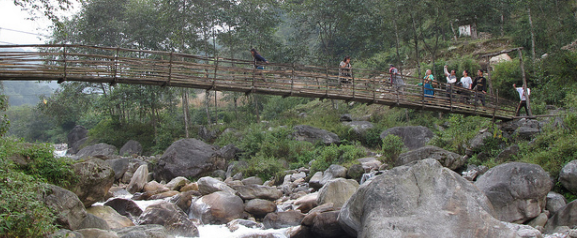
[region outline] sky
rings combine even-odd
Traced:
[[[26,11],[22,11],[19,7],[15,6],[11,0],[0,0],[0,45],[15,44],[44,44],[48,37],[43,37],[38,35],[49,35],[49,27],[51,23],[47,18],[43,17],[34,21],[25,19],[31,16]],[[33,34],[26,34],[31,33]]]

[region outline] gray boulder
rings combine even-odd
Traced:
[[[141,192],[146,184],[148,183],[148,165],[144,164],[139,167],[134,173],[127,188],[127,192],[132,193]]]
[[[115,181],[117,181],[121,179],[126,171],[128,171],[129,163],[130,163],[130,159],[126,158],[118,158],[114,159],[110,159],[105,161],[113,170],[115,175]]]
[[[78,228],[78,229],[95,228],[103,230],[110,230],[110,228],[107,223],[106,221],[101,218],[91,214],[87,214],[87,215],[82,222]]]
[[[374,126],[371,122],[365,121],[350,121],[346,122],[342,122],[342,124],[348,126],[352,128],[354,133],[359,136],[365,135],[367,131],[373,128],[374,128]]]
[[[452,152],[450,152],[435,146],[425,146],[402,154],[398,157],[395,163],[395,166],[399,166],[411,163],[419,160],[428,159],[434,159],[439,161],[443,166],[448,168],[454,170],[463,166],[466,162],[466,158],[462,156]]]
[[[565,197],[562,195],[558,193],[552,191],[547,194],[546,201],[546,210],[548,210],[551,214],[551,215],[555,213],[560,210],[567,205],[567,201]]]
[[[413,150],[425,146],[428,141],[433,138],[434,134],[431,130],[425,127],[421,126],[408,126],[406,127],[396,127],[388,129],[381,133],[380,138],[383,139],[388,135],[391,134],[395,135],[399,137],[403,140],[405,146],[410,150]]]
[[[131,220],[135,220],[132,218],[137,218],[141,215],[143,211],[140,208],[134,201],[126,199],[118,198],[116,198],[111,200],[104,203],[104,206],[108,206],[112,208],[121,215],[130,218]]]
[[[518,127],[517,127],[513,133],[513,135],[515,135],[519,138],[528,140],[532,138],[535,135],[541,133],[541,130],[543,126],[542,123],[537,120],[528,120],[524,118],[522,119],[521,119],[516,123]]]
[[[462,176],[466,179],[470,181],[475,181],[476,178],[481,175],[488,171],[489,169],[488,167],[484,166],[483,165],[479,166],[473,164],[469,164],[465,170],[463,171],[462,172]]]
[[[106,144],[104,143],[99,143],[99,144],[88,146],[83,148],[79,150],[77,154],[78,158],[83,159],[81,158],[91,157],[106,158],[111,156],[117,154],[118,150],[115,146]]]
[[[71,189],[83,203],[85,207],[89,207],[93,204],[100,201],[104,201],[107,195],[109,190],[112,186],[114,181],[114,172],[107,163],[99,159],[94,158],[86,161],[73,164],[72,168],[77,176],[78,175],[80,179],[78,183],[74,184]]]
[[[245,211],[255,216],[256,217],[264,217],[266,214],[274,212],[278,209],[275,203],[271,201],[267,200],[259,199],[254,199],[247,202],[246,201],[245,207]]]
[[[76,125],[68,134],[67,136],[68,144],[68,148],[69,148],[67,152],[69,154],[75,154],[81,149],[79,148],[86,139],[88,134],[88,130],[84,127],[80,125]]]
[[[324,185],[329,181],[336,178],[346,178],[347,174],[347,170],[344,166],[334,164],[329,166],[329,168],[324,171],[322,180],[320,182],[321,185]]]
[[[83,229],[77,230],[75,231],[83,235],[84,237],[89,238],[119,238],[119,237],[116,232],[107,230],[103,230],[95,228],[85,228],[87,229]]]
[[[564,166],[560,172],[559,177],[559,181],[564,188],[568,190],[574,194],[577,194],[577,160],[572,160]]]
[[[124,238],[174,238],[174,236],[169,234],[169,232],[164,226],[156,224],[150,224],[146,225],[142,225],[123,228],[115,230],[119,237]]]
[[[517,162],[513,162],[494,167],[478,178],[475,184],[488,197],[497,213],[497,218],[503,221],[517,223],[522,223],[538,216],[545,207],[545,202],[546,196],[552,188],[553,184],[547,173],[539,165]]]
[[[259,199],[274,200],[278,199],[282,196],[282,192],[276,188],[262,185],[247,185],[243,186],[235,186],[234,189],[241,198],[245,200]]]
[[[326,212],[321,212],[323,213],[314,212],[307,215],[303,220],[302,224],[310,229],[311,237],[336,238],[343,238],[350,237],[342,228],[338,221],[338,216],[340,211],[330,211]]]
[[[317,204],[320,205],[328,203],[332,203],[334,207],[342,207],[347,200],[356,192],[359,186],[358,182],[351,179],[337,178],[329,181],[319,190],[319,194],[317,200]]]
[[[225,224],[235,219],[243,218],[244,206],[243,200],[239,197],[227,192],[219,191],[193,200],[190,210],[190,216],[198,219],[204,224]]]
[[[119,181],[122,183],[130,183],[134,174],[142,165],[147,165],[148,167],[148,163],[144,161],[137,159],[130,159],[128,164],[127,169],[122,176]]]
[[[297,211],[288,211],[286,212],[268,213],[263,220],[263,224],[266,229],[271,229],[269,228],[278,229],[285,228],[300,225],[305,215]]]
[[[210,177],[201,177],[197,182],[198,187],[199,191],[202,195],[205,195],[210,194],[214,192],[221,191],[227,192],[231,194],[235,194],[235,191],[223,182],[214,178]]]
[[[108,225],[112,229],[116,229],[125,227],[134,226],[134,222],[130,219],[126,217],[121,215],[117,212],[112,207],[106,206],[93,206],[89,208],[88,207],[87,212],[104,220]]]
[[[515,144],[506,148],[500,153],[499,153],[495,159],[495,162],[499,163],[503,163],[510,160],[512,158],[517,155],[520,150],[519,146]]]
[[[167,188],[171,190],[175,190],[178,191],[183,187],[190,183],[190,182],[187,178],[183,177],[180,176],[173,179],[168,183],[166,185]]]
[[[365,172],[369,172],[372,170],[378,170],[379,168],[382,164],[377,158],[373,157],[364,157],[366,158],[357,159],[358,162],[360,162]]]
[[[250,177],[249,177],[242,180],[242,183],[245,185],[263,185],[263,182],[261,178],[254,176]]]
[[[318,171],[313,175],[309,181],[309,187],[316,189],[320,189],[323,185],[322,186],[321,181],[323,177],[323,172]]]
[[[546,229],[549,232],[553,231],[556,228],[560,226],[565,226],[574,227],[577,222],[577,200],[574,201],[569,203],[564,207],[558,211],[549,219],[547,224]]]
[[[347,177],[355,180],[358,182],[360,182],[364,173],[366,172],[362,165],[360,164],[354,164],[348,169],[347,173]]]
[[[181,176],[189,178],[195,178],[211,172],[218,169],[226,170],[227,160],[221,156],[216,147],[213,146],[196,139],[182,139],[175,142],[167,149],[158,162],[154,169],[154,178],[159,181],[169,181],[176,177]]]
[[[55,211],[56,220],[55,223],[61,226],[65,229],[71,230],[75,230],[79,228],[82,222],[87,215],[84,205],[80,200],[77,195],[70,191],[60,187],[53,185],[48,185],[48,189],[43,195],[42,201],[49,207]]]
[[[418,162],[411,167],[403,166],[385,171],[380,175],[363,184],[358,190],[345,204],[340,212],[338,220],[344,230],[352,236],[361,238],[400,237],[515,237],[515,233],[493,217],[495,213],[487,197],[468,181],[449,169],[443,167],[437,160],[427,159]]]
[[[352,116],[349,114],[343,114],[341,115],[339,120],[342,122],[349,122],[353,121]]]
[[[316,128],[306,125],[299,125],[293,127],[293,131],[292,135],[294,140],[301,141],[307,141],[311,143],[315,143],[319,141],[326,145],[335,144],[339,144],[340,140],[338,136],[334,133],[324,130]]]
[[[480,149],[485,145],[484,140],[487,138],[492,137],[493,134],[485,129],[483,130],[482,130],[475,136],[469,141],[469,148],[474,151],[476,151]]]
[[[83,238],[85,237],[81,234],[77,232],[72,231],[65,229],[60,229],[48,237],[53,238],[63,238],[61,237],[70,238]]]
[[[122,146],[119,152],[119,155],[123,156],[128,155],[141,155],[143,150],[142,145],[138,142],[134,140],[130,140]]]
[[[197,228],[194,224],[192,220],[189,219],[187,215],[174,204],[169,202],[161,202],[148,206],[144,212],[140,217],[140,225],[152,224],[156,224],[164,226],[170,233],[179,236],[192,237],[196,237],[200,235]]]

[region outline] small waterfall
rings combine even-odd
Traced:
[[[366,182],[371,180],[371,179],[377,175],[381,174],[383,172],[379,171],[376,171],[374,170],[368,173],[364,173],[362,176],[360,184],[362,184]]]

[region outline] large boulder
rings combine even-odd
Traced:
[[[358,182],[352,179],[339,178],[330,181],[321,188],[319,192],[317,200],[317,204],[320,205],[328,203],[332,203],[334,207],[342,207],[347,200],[356,192],[359,186]]]
[[[342,228],[338,221],[338,216],[340,211],[329,211],[320,213],[316,212],[309,214],[303,219],[303,223],[308,220],[307,224],[302,224],[308,226],[313,237],[332,238],[343,238],[350,237]]]
[[[183,177],[177,177],[173,179],[168,183],[167,182],[166,186],[168,189],[178,191],[183,187],[190,183],[190,182],[187,178]]]
[[[523,118],[516,122],[518,126],[513,133],[513,135],[515,135],[519,138],[528,140],[537,134],[541,133],[541,130],[543,126],[542,123],[537,120],[530,120]]]
[[[546,210],[547,210],[552,214],[553,214],[565,207],[567,205],[567,201],[565,197],[562,195],[558,193],[552,191],[547,194],[546,201]]]
[[[342,124],[348,126],[352,128],[354,133],[359,136],[365,135],[367,130],[374,128],[374,126],[371,122],[365,121],[348,121],[346,122],[342,122]]]
[[[325,185],[327,182],[336,178],[345,178],[347,175],[347,170],[344,166],[334,164],[329,166],[323,173],[323,177],[321,181],[320,182],[321,185]]]
[[[201,177],[197,182],[199,192],[203,195],[205,195],[213,193],[218,191],[222,191],[227,192],[233,194],[235,193],[235,191],[223,182],[217,179],[210,177]]]
[[[406,127],[396,127],[388,129],[381,133],[380,138],[383,139],[388,135],[391,134],[395,135],[399,137],[403,140],[405,146],[410,150],[413,150],[425,146],[428,141],[433,138],[434,134],[431,130],[425,127],[421,126],[408,126]]]
[[[288,212],[283,212],[271,213],[267,214],[263,220],[263,224],[266,229],[271,229],[269,228],[278,229],[285,228],[300,225],[302,220],[306,216],[298,211],[286,211]]]
[[[112,208],[121,215],[129,218],[133,220],[132,218],[137,218],[141,215],[143,211],[140,208],[134,201],[126,199],[119,198],[115,198],[104,203],[104,206],[108,206]]]
[[[515,233],[506,227],[498,220],[493,217],[495,213],[487,197],[472,184],[451,170],[442,166],[436,159],[426,159],[418,162],[411,167],[403,166],[386,171],[363,184],[341,209],[338,219],[344,230],[352,236],[357,237],[498,237],[515,237]]]
[[[275,203],[271,201],[267,200],[259,199],[254,199],[249,201],[245,204],[245,211],[255,216],[256,217],[264,217],[266,214],[274,212],[278,209]]]
[[[155,181],[151,181],[146,184],[143,189],[143,192],[149,194],[149,195],[153,195],[163,193],[169,191],[170,191],[170,189],[166,187],[166,186]]]
[[[119,237],[126,238],[174,238],[174,236],[170,235],[168,231],[164,226],[156,224],[150,224],[146,225],[142,225],[123,228],[115,230]]]
[[[323,172],[318,171],[313,175],[309,181],[309,187],[316,189],[320,189],[323,185],[322,186],[321,182],[323,178]]]
[[[192,220],[189,219],[187,215],[174,204],[169,202],[161,202],[148,206],[140,217],[140,225],[152,224],[156,224],[164,226],[170,233],[175,235],[189,237],[196,237],[200,235],[197,228],[194,224]]]
[[[128,155],[141,155],[143,149],[141,144],[138,142],[134,140],[130,140],[122,146],[119,152],[119,155],[123,156]]]
[[[563,167],[560,172],[559,177],[559,181],[563,187],[574,194],[577,194],[577,160],[572,160]]]
[[[314,192],[316,193],[311,193],[306,195],[299,198],[294,201],[294,206],[296,210],[300,210],[303,213],[307,213],[312,209],[318,206],[317,200],[319,195],[318,192]]]
[[[48,185],[48,189],[43,195],[42,199],[45,204],[49,207],[55,211],[56,221],[54,221],[65,229],[74,230],[78,229],[83,221],[87,215],[84,205],[80,200],[76,194],[70,191],[60,187],[53,185]]]
[[[425,146],[402,154],[398,157],[395,163],[395,166],[399,166],[403,165],[420,160],[427,159],[431,158],[439,161],[443,166],[453,170],[464,166],[466,162],[466,158],[455,153],[447,151],[438,147],[434,146]]]
[[[494,167],[478,178],[475,184],[481,191],[483,191],[491,202],[497,214],[497,218],[503,221],[517,223],[523,223],[528,220],[537,217],[545,206],[546,196],[552,188],[553,184],[547,173],[539,165],[517,162],[513,162]]]
[[[125,227],[132,226],[136,225],[130,219],[121,215],[117,212],[112,207],[106,206],[93,206],[89,208],[88,207],[87,212],[104,220],[108,225],[111,229],[123,228]]]
[[[105,200],[109,190],[112,186],[114,181],[114,172],[108,164],[102,160],[94,158],[89,160],[73,164],[72,167],[75,173],[80,179],[78,183],[74,184],[71,190],[76,194],[86,207],[90,207],[94,203]]]
[[[190,210],[191,217],[197,218],[204,224],[225,224],[237,218],[243,218],[244,207],[243,200],[237,196],[227,192],[219,191],[193,200]]]
[[[84,237],[89,238],[119,238],[119,237],[116,232],[107,230],[103,230],[95,228],[86,228],[88,229],[83,229],[77,230],[75,231],[83,235]]]
[[[138,167],[138,168],[134,173],[130,180],[130,182],[126,188],[129,193],[133,193],[140,192],[144,189],[144,187],[148,182],[148,175],[149,171],[148,169],[148,165],[144,164]]]
[[[485,139],[493,136],[493,133],[489,132],[487,129],[483,129],[485,130],[482,130],[470,140],[469,141],[469,148],[474,151],[476,151],[482,149],[485,144]]]
[[[316,143],[319,141],[326,145],[335,144],[339,144],[340,140],[338,136],[334,133],[324,130],[316,128],[306,125],[299,125],[293,127],[293,131],[292,135],[294,140],[301,141],[307,141],[311,143]]]
[[[104,143],[99,143],[99,144],[88,146],[83,148],[79,150],[77,154],[76,154],[78,158],[95,157],[102,158],[106,158],[111,156],[117,154],[118,150],[115,146]]]
[[[182,139],[175,142],[167,149],[158,162],[154,169],[154,178],[159,181],[169,181],[176,177],[181,176],[189,178],[195,178],[219,169],[223,170],[227,168],[227,159],[223,157],[216,147],[213,146],[196,139]]]
[[[88,213],[78,228],[78,229],[82,229],[93,228],[104,230],[110,230],[109,226],[105,220],[92,214]]]
[[[234,189],[241,198],[245,200],[259,199],[274,200],[278,199],[282,196],[282,192],[276,188],[260,185],[247,185],[243,186],[235,186]]]
[[[106,161],[113,170],[115,174],[115,181],[116,181],[120,180],[128,169],[130,163],[130,159],[126,158],[116,158],[114,159],[110,159],[106,160]]]
[[[575,226],[576,223],[577,225],[577,200],[574,201],[569,203],[554,214],[548,221],[546,228],[547,231],[553,231],[556,227],[561,226],[567,226],[571,227]]]
[[[88,134],[88,130],[84,127],[80,125],[76,125],[69,133],[67,136],[68,144],[68,148],[69,148],[67,152],[69,154],[76,154],[80,149],[79,147],[82,145],[83,139],[86,139]]]

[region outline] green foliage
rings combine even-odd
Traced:
[[[6,133],[7,132],[10,121],[9,121],[7,116],[3,113],[0,116],[0,137],[4,136]],[[0,112],[3,112],[7,110],[8,106],[7,97],[2,94],[0,94]],[[0,85],[0,91],[2,88],[0,83]]]
[[[352,162],[353,160],[367,156],[364,148],[358,146],[352,145],[340,145],[338,146],[333,144],[328,146],[318,148],[317,151],[318,156],[314,160],[311,165],[311,171],[323,171],[327,169],[331,164],[340,164]]]
[[[430,143],[441,148],[461,154],[465,154],[466,147],[471,139],[477,134],[480,129],[488,127],[491,123],[489,119],[478,117],[466,117],[462,115],[454,114],[448,118],[449,127],[441,131],[437,131],[435,136]]]
[[[283,165],[277,158],[271,157],[255,156],[247,160],[248,166],[244,172],[245,176],[257,176],[264,180],[271,180],[276,181],[282,179],[282,175],[281,173],[284,169]]]
[[[382,153],[384,157],[385,155],[385,162],[390,165],[393,166],[395,163],[398,157],[402,152],[404,147],[404,143],[402,139],[399,137],[395,135],[391,134],[388,134],[382,141]]]

